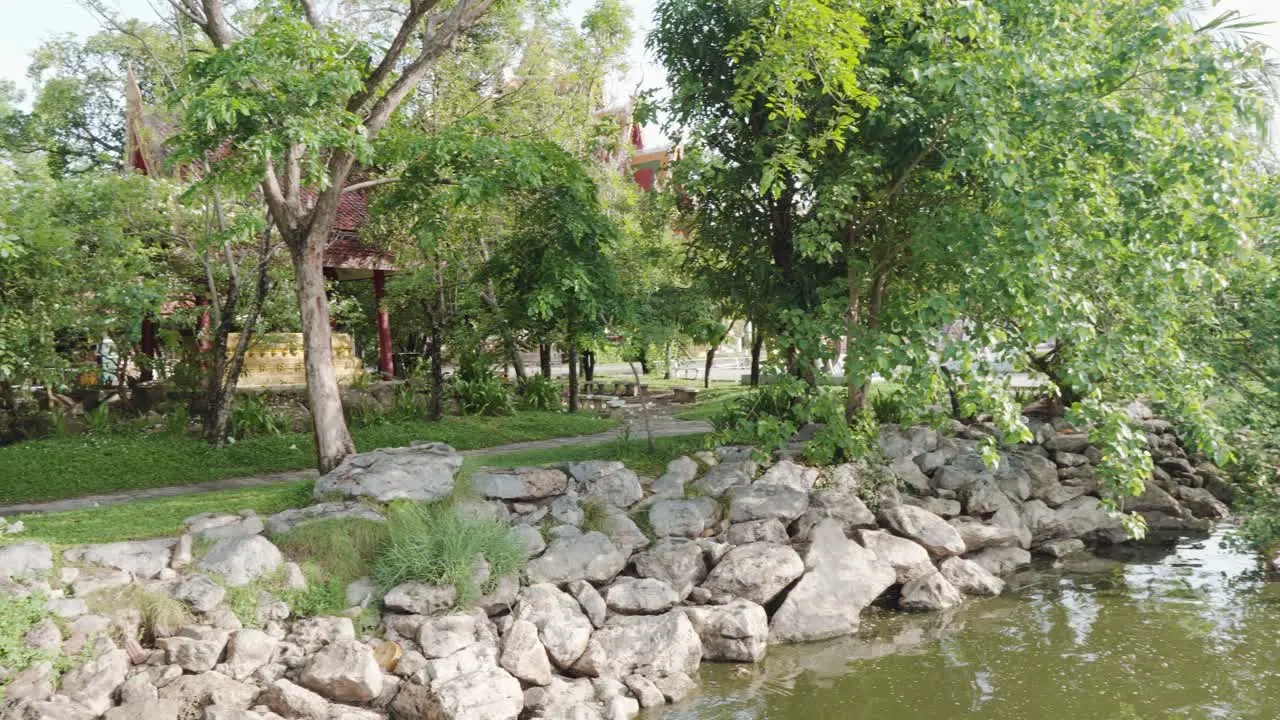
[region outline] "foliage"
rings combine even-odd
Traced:
[[[261,435],[280,435],[288,429],[288,420],[280,410],[272,406],[269,396],[265,393],[244,393],[239,395],[231,411],[230,427],[234,436],[240,438]]]
[[[6,593],[0,600],[0,663],[12,673],[20,672],[36,662],[46,659],[53,659],[46,652],[29,647],[25,640],[26,633],[49,614],[44,608],[44,598],[34,594],[23,598],[14,593]],[[0,698],[3,698],[3,687],[0,685]]]
[[[1227,538],[1239,547],[1259,552],[1273,553],[1280,548],[1280,432],[1280,423],[1260,429],[1239,433],[1232,439],[1236,455],[1232,463],[1226,467],[1235,495],[1233,512],[1240,521]]]
[[[816,464],[846,462],[871,456],[875,448],[879,429],[871,413],[861,413],[853,424],[845,420],[841,392],[831,388],[812,389],[801,379],[785,375],[777,381],[750,392],[738,399],[736,403],[712,421],[716,431],[711,442],[722,443],[744,443],[758,446],[767,451],[786,449],[791,439],[801,428],[811,424],[815,426],[812,437],[804,443],[805,458]]]
[[[491,376],[472,380],[467,380],[456,376],[451,383],[452,394],[457,398],[460,411],[465,415],[507,416],[515,413],[515,406],[512,391],[500,378]]]
[[[606,522],[608,518],[608,507],[605,502],[597,498],[589,498],[582,501],[581,506],[583,517],[580,527],[585,532],[604,532]]]
[[[524,562],[523,550],[510,534],[508,524],[498,521],[465,517],[449,503],[396,505],[388,514],[386,524],[388,540],[372,566],[372,575],[382,593],[404,582],[417,582],[435,585],[451,584],[458,590],[458,606],[466,607],[483,593],[489,591],[498,579],[521,572]],[[488,563],[488,581],[482,585],[476,578],[478,563],[482,560]]]
[[[560,410],[562,406],[560,385],[553,380],[540,375],[535,375],[528,378],[518,388],[520,409],[525,410],[551,411]]]
[[[323,520],[305,524],[272,538],[272,542],[289,558],[311,571],[310,576],[319,581],[334,579],[341,581],[343,586],[359,578],[367,575],[379,551],[388,540],[387,530],[383,523],[355,518]]]

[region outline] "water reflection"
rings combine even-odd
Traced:
[[[646,716],[668,720],[814,720],[986,718],[996,720],[1196,719],[1215,718],[1280,719],[1280,585],[1263,583],[1254,571],[1253,558],[1228,551],[1215,537],[1114,549],[1104,557],[1086,556],[1013,577],[1004,597],[973,601],[946,613],[913,616],[877,610],[867,612],[859,636],[817,644],[773,648],[760,666],[703,665],[700,693],[683,704]]]

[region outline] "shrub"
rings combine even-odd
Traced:
[[[1238,525],[1227,538],[1238,548],[1260,552],[1272,552],[1280,548],[1280,449],[1274,445],[1276,435],[1271,432],[1242,434],[1237,437],[1234,449],[1236,459],[1226,468],[1236,493],[1233,511],[1239,519]]]
[[[521,409],[546,411],[555,410],[560,410],[562,406],[560,386],[552,380],[538,374],[527,378],[519,389]]]
[[[84,414],[84,421],[89,432],[94,435],[108,435],[112,430],[112,419],[110,415],[110,409],[108,405],[103,403]]]
[[[906,408],[899,391],[895,390],[883,391],[885,392],[872,393],[870,397],[870,405],[876,421],[882,424],[903,424],[907,417]]]
[[[270,405],[265,394],[251,393],[237,394],[232,407],[230,421],[233,437],[244,437],[254,435],[281,435],[287,428],[287,421],[281,413]]]
[[[845,421],[842,390],[835,388],[819,388],[813,391],[802,380],[788,376],[744,396],[711,420],[715,431],[711,440],[718,443],[740,443],[756,446],[766,451],[783,450],[801,427],[811,423],[818,428],[803,449],[806,459],[817,464],[846,461],[869,456],[874,452],[877,427],[874,416],[867,411],[853,425]]]
[[[511,391],[499,378],[489,377],[472,380],[455,377],[452,382],[452,389],[463,415],[488,415],[493,416],[514,414],[515,408]]]
[[[523,548],[512,538],[508,524],[493,520],[461,517],[449,503],[394,505],[387,517],[388,540],[373,565],[373,576],[382,593],[401,583],[414,582],[436,585],[452,584],[458,590],[458,606],[470,604],[482,593],[490,590],[498,578],[518,573],[524,565]],[[476,579],[477,565],[482,558],[489,564],[489,581],[482,586]]]

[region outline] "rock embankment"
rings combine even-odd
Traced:
[[[231,593],[269,576],[296,590],[307,582],[268,536],[326,517],[378,518],[377,502],[450,497],[460,460],[449,448],[436,444],[357,456],[317,484],[317,505],[263,519],[251,513],[193,516],[181,538],[69,548],[57,564],[49,547],[29,541],[0,546],[0,589],[16,598],[38,593],[62,623],[46,620],[29,631],[25,643],[46,658],[12,674],[0,668],[7,685],[0,720],[277,720],[630,718],[646,707],[678,701],[693,689],[700,662],[760,662],[772,644],[815,641],[854,633],[864,609],[875,602],[914,612],[944,610],[975,596],[999,595],[1003,576],[1031,562],[1032,552],[1054,557],[1126,538],[1119,522],[1099,505],[1096,466],[1102,456],[1083,433],[1036,423],[1036,443],[1005,448],[994,468],[979,456],[980,425],[947,436],[925,427],[882,427],[880,449],[886,462],[812,469],[786,459],[762,464],[745,448],[726,448],[674,460],[660,479],[641,478],[618,462],[584,462],[549,468],[486,470],[470,483],[481,498],[460,503],[458,511],[508,519],[529,560],[522,577],[496,579],[473,607],[456,607],[457,589],[409,583],[388,589],[379,600],[367,579],[347,588],[349,603],[381,608],[376,626],[357,626],[350,617],[296,618],[286,603],[260,592],[257,628],[246,628],[228,606]],[[1191,462],[1166,422],[1144,420],[1157,469],[1144,494],[1128,503],[1155,529],[1200,529],[1225,514],[1228,489],[1211,465]],[[173,623],[151,606],[89,609],[88,598],[136,585],[142,593],[183,603],[189,622]],[[74,659],[58,683],[52,659]]]

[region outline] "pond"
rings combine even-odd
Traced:
[[[703,664],[697,695],[676,706],[644,716],[666,720],[787,720],[928,719],[1053,720],[1239,718],[1280,719],[1280,583],[1267,583],[1256,570],[1255,558],[1226,549],[1219,534],[1116,548],[1101,558],[1086,554],[1009,577],[1009,589],[1000,598],[971,600],[947,614],[911,615],[869,608],[858,636],[819,644],[773,647],[759,666]]]

